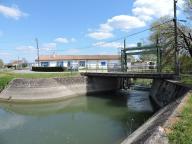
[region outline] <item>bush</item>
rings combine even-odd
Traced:
[[[65,67],[32,67],[32,71],[43,72],[63,72],[67,70],[67,68]]]

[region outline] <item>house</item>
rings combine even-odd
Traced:
[[[21,69],[28,66],[28,64],[26,60],[24,59],[20,60],[14,60],[6,65],[6,67],[10,68]]]
[[[39,57],[39,66],[44,67],[64,67],[76,69],[76,68],[79,69],[107,69],[110,67],[115,67],[119,66],[120,68],[120,56],[118,55],[43,55]],[[38,65],[38,60],[36,60],[36,65]]]

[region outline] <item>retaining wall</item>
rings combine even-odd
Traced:
[[[189,90],[190,88],[185,86],[180,83],[176,81],[167,80],[155,79],[153,81],[152,87],[150,92],[150,96],[156,105],[156,107],[161,108],[180,97],[181,97],[186,94]]]
[[[104,79],[92,77],[87,78],[85,77],[71,77],[67,78],[60,78],[38,79],[14,79],[9,85],[0,95],[0,100],[3,101],[24,102],[45,101],[49,101],[61,99],[90,94],[91,93],[102,92],[106,92],[116,90],[119,88],[119,83],[117,79],[111,78],[106,78]]]

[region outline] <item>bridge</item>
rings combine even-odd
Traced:
[[[102,69],[85,69],[87,70],[83,73],[81,73],[81,75],[89,77],[95,77],[106,78],[104,77],[111,78],[132,78],[151,79],[169,79],[169,80],[178,78],[178,75],[176,75],[176,72],[172,71],[167,72],[166,69],[164,72],[162,69],[162,48],[158,45],[158,41],[157,39],[157,43],[152,45],[146,45],[142,46],[141,43],[138,43],[137,47],[126,47],[126,41],[124,41],[124,47],[121,51],[120,61],[121,61],[120,65],[108,65],[106,68]],[[156,62],[152,62],[154,63],[152,65],[148,64],[149,65],[143,64],[145,65],[140,64],[138,65],[134,65],[128,66],[128,62],[127,61],[128,57],[126,56],[131,55],[139,55],[143,53],[148,54],[156,54]]]
[[[175,79],[177,78],[175,74],[163,73],[132,73],[116,72],[102,72],[104,73],[100,72],[84,72],[86,73],[81,73],[81,75],[89,77],[101,77],[116,78],[134,78],[149,79],[167,79],[172,80],[170,79]]]
[[[121,50],[121,54],[120,58],[121,62],[120,65],[113,65],[115,66],[108,65],[106,68],[102,69],[86,69],[83,73],[82,71],[81,75],[86,77],[87,79],[87,85],[88,85],[87,89],[94,89],[95,91],[96,92],[113,91],[113,92],[119,89],[127,89],[131,86],[132,82],[132,79],[151,79],[153,80],[151,88],[150,95],[155,102],[156,103],[161,107],[165,105],[171,101],[171,100],[176,98],[178,97],[175,91],[178,91],[178,93],[185,93],[186,89],[181,86],[178,85],[171,82],[170,81],[170,80],[174,80],[179,78],[179,76],[176,71],[171,71],[163,70],[162,67],[162,48],[158,46],[158,44],[154,45],[143,46],[139,45],[135,47],[126,48],[126,46]],[[134,65],[128,66],[127,57],[129,55],[138,55],[142,53],[152,53],[156,54],[157,58],[157,61],[152,65]]]

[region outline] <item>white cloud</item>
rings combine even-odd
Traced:
[[[2,57],[8,57],[12,55],[8,52],[2,52],[1,50],[0,55]]]
[[[76,41],[76,39],[74,38],[69,39],[64,37],[59,37],[55,39],[54,42],[59,43],[68,44],[66,43],[71,43]]]
[[[64,44],[69,43],[69,40],[67,38],[59,37],[58,39],[57,37],[54,41],[58,43],[66,43]]]
[[[108,19],[106,23],[100,25],[99,29],[98,30],[94,32],[91,32],[87,35],[90,37],[95,39],[100,40],[106,39],[114,37],[113,33],[111,33],[115,30],[119,30],[126,31],[130,29],[139,28],[145,26],[145,22],[137,18],[137,17],[125,15],[118,15],[120,16],[115,16],[110,19]]]
[[[89,37],[99,40],[107,39],[108,38],[112,38],[113,36],[114,35],[110,32],[96,31],[98,32],[92,32],[88,34]]]
[[[155,18],[159,18],[163,16],[169,15],[169,16],[173,15],[173,0],[135,0],[133,4],[132,13],[132,15],[118,15],[111,18],[107,20],[104,24],[100,24],[99,28],[98,29],[94,31],[91,29],[88,30],[89,32],[88,36],[95,39],[100,40],[106,39],[110,38],[114,36],[113,33],[116,29],[117,30],[127,31],[131,29],[140,28],[146,26],[146,24],[147,22],[152,20]],[[179,0],[178,3],[178,7],[182,8],[183,6],[184,0]]]
[[[31,52],[36,51],[36,48],[32,46],[18,46],[20,47],[16,47],[17,52],[18,51],[25,52]]]
[[[7,17],[13,18],[13,19],[17,20],[22,17],[27,15],[27,14],[23,12],[17,7],[10,7],[2,5],[0,5],[0,13]]]
[[[100,25],[99,29],[98,30],[94,32],[91,32],[87,35],[90,37],[95,39],[100,40],[111,38],[114,36],[112,32],[115,30],[120,30],[127,31],[127,30],[141,27],[145,26],[145,22],[137,18],[137,17],[125,15],[118,15],[120,16],[115,16],[110,19],[108,19],[106,23]]]
[[[94,43],[93,46],[105,48],[118,48],[123,47],[122,43],[118,42],[110,42],[112,43],[104,42],[96,42],[98,43]]]
[[[55,43],[47,43],[43,44],[40,48],[40,50],[51,51],[52,50],[56,50],[57,44]]]
[[[141,19],[146,21],[151,20],[154,18],[157,18],[168,15],[168,16],[172,16],[173,14],[173,0],[135,0],[134,4],[133,5],[134,8],[132,9],[133,15],[134,15]],[[184,1],[183,0],[179,0],[178,3],[178,5],[181,9]]]
[[[115,16],[108,20],[107,23],[109,26],[115,28],[113,29],[127,30],[131,29],[138,28],[145,26],[145,22],[143,21],[142,21],[136,17],[127,15],[118,15],[120,16]]]
[[[70,42],[71,41],[72,42],[76,42],[76,39],[75,38],[71,38]]]

